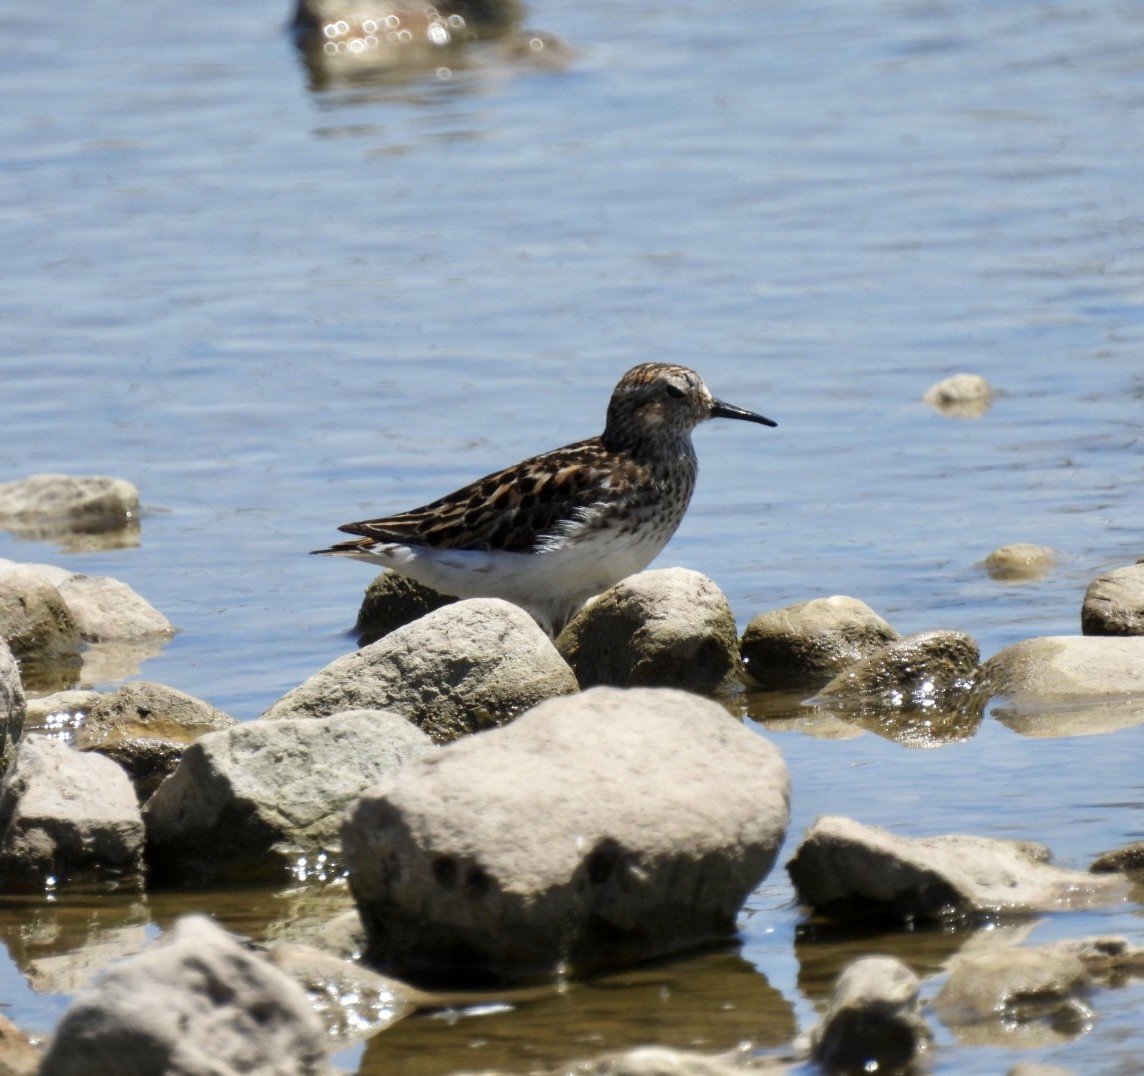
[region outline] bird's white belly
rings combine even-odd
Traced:
[[[386,544],[375,545],[370,553],[360,558],[386,565],[440,592],[461,597],[499,597],[541,614],[539,619],[551,619],[555,611],[571,609],[625,577],[646,568],[667,542],[665,535],[624,534],[608,529],[576,541],[565,542],[537,553],[449,549],[442,550]]]

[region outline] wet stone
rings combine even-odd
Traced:
[[[738,680],[739,663],[737,633],[733,614],[723,593],[709,578],[689,569],[675,568],[640,572],[617,583],[579,611],[557,639],[557,647],[572,668],[582,688],[600,685],[619,687],[670,687],[702,693],[715,693],[730,686]]]
[[[976,642],[965,633],[953,630],[936,630],[917,633],[887,644],[838,674],[823,687],[816,698],[832,708],[847,704],[861,705],[870,700],[882,705],[926,701],[939,701],[951,694],[963,695],[971,688],[980,654]]]
[[[76,751],[59,739],[31,735],[21,741],[12,764],[0,785],[0,875],[3,890],[41,890],[50,878],[59,883],[90,877],[107,879],[138,875],[142,869],[143,825],[132,786],[123,770],[111,760]]]
[[[1144,562],[1113,570],[1096,578],[1088,587],[1081,610],[1081,630],[1085,636],[1133,636],[1144,635]]]
[[[187,748],[175,772],[161,784],[145,808],[148,862],[156,878],[197,883],[221,881],[285,880],[297,860],[324,855],[336,862],[340,852],[340,828],[344,811],[362,792],[399,769],[405,762],[434,750],[429,737],[399,714],[358,709],[326,718],[250,722],[205,735]]]
[[[129,482],[122,479],[100,476],[73,476],[61,474],[38,474],[0,485],[0,527],[15,529],[34,524],[75,529],[100,530],[121,527],[139,514],[139,497],[137,489]]]
[[[978,374],[962,373],[944,379],[931,386],[922,397],[925,402],[948,417],[961,418],[976,418],[990,409],[995,392],[988,382]]]
[[[944,922],[964,920],[975,921],[987,916],[1020,915],[1100,904],[1123,898],[1126,886],[1118,879],[1051,866],[1047,849],[1040,845],[965,835],[907,838],[842,817],[823,817],[811,826],[787,868],[800,899],[822,914],[844,921],[865,920]]]
[[[1015,543],[997,549],[990,553],[983,562],[983,566],[991,578],[1000,582],[1020,583],[1042,579],[1055,564],[1058,558],[1056,552],[1051,548],[1028,543]]]
[[[828,1073],[897,1072],[909,1071],[927,1051],[932,1036],[921,1012],[918,977],[904,964],[894,958],[873,956],[858,960],[845,969],[836,982],[825,1015],[811,1033],[811,1054]]]
[[[752,619],[742,637],[740,651],[748,674],[754,683],[765,690],[821,685],[858,661],[899,638],[899,634],[864,602],[847,596],[836,595],[761,613]]]
[[[99,697],[90,707],[74,738],[77,750],[98,752],[118,762],[133,780],[140,801],[146,800],[164,778],[174,770],[186,746],[205,733],[231,727],[236,720],[200,699],[162,684],[139,681],[126,684],[113,692]]]

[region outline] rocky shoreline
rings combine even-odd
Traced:
[[[520,609],[493,598],[454,602],[384,573],[369,587],[357,624],[366,645],[320,669],[246,724],[168,686],[134,681],[110,693],[38,690],[46,669],[79,669],[84,647],[169,639],[172,625],[125,585],[41,565],[0,565],[0,720],[6,769],[0,787],[0,893],[136,891],[349,879],[340,914],[325,915],[293,941],[260,949],[199,915],[178,916],[160,940],[106,969],[95,985],[79,990],[43,1053],[13,1026],[0,1039],[0,1064],[17,1073],[216,1071],[327,1073],[331,1049],[347,1038],[381,1033],[404,1015],[492,996],[508,999],[733,940],[742,905],[770,873],[787,833],[791,780],[779,749],[732,714],[743,687],[800,693],[816,713],[930,742],[970,736],[986,710],[1072,736],[1144,722],[1144,563],[1095,579],[1082,604],[1083,635],[1022,640],[984,661],[967,634],[944,628],[903,637],[859,599],[835,595],[757,614],[740,637],[729,602],[710,579],[688,569],[654,569],[626,579],[584,608],[554,642]],[[998,1021],[1062,1019],[1100,1005],[1100,992],[1144,972],[1144,952],[1117,938],[1079,938],[1046,946],[1015,946],[949,960],[940,994],[923,1008],[917,973],[891,956],[861,958],[842,971],[820,1024],[775,1052],[712,1055],[650,1048],[594,1061],[593,1073],[783,1071],[812,1057],[826,1071],[907,1070],[928,1055],[934,1019],[960,1036]],[[922,924],[1002,923],[1132,900],[1127,877],[1141,869],[1138,847],[1110,851],[1084,872],[1053,866],[1048,846],[956,833],[906,838],[849,818],[819,817],[785,865],[807,917],[852,929],[907,930]],[[52,476],[37,476],[21,509],[17,482],[0,489],[6,519],[82,528],[138,518],[128,485],[94,479],[95,512],[75,477],[44,501]],[[1045,563],[1025,550],[999,556],[996,564]]]

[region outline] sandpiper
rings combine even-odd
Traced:
[[[670,363],[644,363],[626,372],[612,393],[603,434],[536,456],[476,481],[425,506],[393,516],[346,524],[338,529],[361,537],[313,552],[356,559],[392,569],[442,593],[462,597],[499,597],[523,607],[554,637],[585,600],[648,565],[673,536],[690,502],[698,467],[690,433],[696,425],[711,418],[729,418],[776,426],[773,420],[714,398],[696,371]]]

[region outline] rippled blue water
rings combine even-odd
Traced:
[[[691,513],[660,563],[694,566],[723,585],[743,625],[756,611],[835,592],[862,597],[904,632],[948,625],[973,633],[986,655],[1029,635],[1075,632],[1087,580],[1141,555],[1144,403],[1144,13],[1130,5],[1031,2],[726,3],[711,11],[686,6],[533,4],[528,20],[578,50],[563,72],[492,63],[403,86],[313,93],[284,33],[284,3],[192,9],[166,0],[110,0],[65,11],[0,10],[0,145],[2,481],[39,471],[118,474],[138,484],[147,509],[139,549],[70,555],[0,533],[0,557],[57,563],[126,580],[175,621],[182,633],[140,671],[247,718],[351,645],[346,636],[369,570],[305,557],[345,521],[419,504],[509,461],[598,431],[611,385],[633,363],[659,357],[695,365],[720,396],[778,419],[777,431],[722,423],[697,432],[702,475]],[[1140,733],[1042,743],[988,722],[970,744],[923,754],[866,736],[843,745],[779,735],[796,775],[796,833],[818,813],[835,810],[916,832],[1000,832],[1046,840],[1074,864],[1141,834]],[[932,381],[963,369],[983,374],[1001,393],[990,413],[975,421],[943,418],[919,400]],[[978,566],[991,549],[1016,540],[1054,546],[1062,561],[1041,583],[996,584]],[[1143,1041],[1098,1027],[1058,1056],[1086,1071],[1110,1070]],[[1127,913],[1069,928],[1142,933]]]

